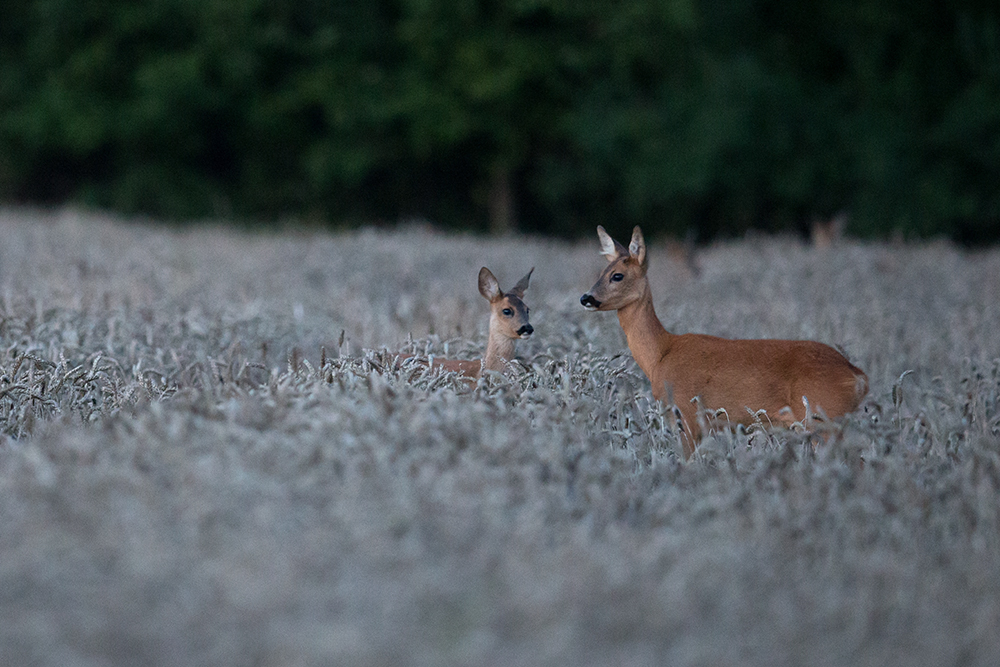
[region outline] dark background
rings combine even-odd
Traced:
[[[172,220],[234,219],[255,224],[291,220],[338,226],[416,218],[460,229],[579,235],[602,223],[618,235],[641,223],[648,233],[709,239],[748,231],[804,231],[812,222],[847,213],[849,233],[864,237],[948,237],[968,245],[1000,241],[1000,13],[995,2],[910,0],[661,0],[530,0],[503,2],[450,0],[144,0],[6,0],[0,25],[0,201],[10,204],[76,204]]]

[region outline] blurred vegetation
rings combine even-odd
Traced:
[[[824,0],[813,4],[784,0],[446,0],[268,0],[91,0],[9,0],[0,27],[0,199],[9,202],[73,202],[176,219],[225,216],[264,221],[287,217],[323,221],[427,218],[457,227],[573,235],[603,223],[616,233],[641,223],[651,231],[679,235],[693,230],[701,239],[756,230],[794,230],[847,211],[850,232],[868,236],[948,236],[968,244],[1000,240],[1000,10],[987,1]]]

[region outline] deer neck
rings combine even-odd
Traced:
[[[618,310],[619,322],[626,336],[628,346],[637,364],[649,378],[653,378],[653,372],[659,362],[669,349],[671,335],[664,327],[656,315],[648,283],[646,283],[642,297]]]
[[[485,354],[483,360],[483,370],[503,371],[507,362],[514,357],[515,340],[503,335],[497,331],[491,326]]]

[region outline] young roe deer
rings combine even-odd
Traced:
[[[711,414],[723,409],[732,423],[754,424],[758,411],[765,410],[771,423],[788,425],[823,415],[833,418],[855,410],[868,390],[868,377],[832,347],[813,341],[774,340],[733,340],[699,334],[673,334],[667,331],[656,316],[647,275],[647,252],[640,228],[636,225],[628,249],[613,240],[600,225],[597,229],[607,266],[592,289],[581,297],[581,305],[592,311],[616,311],[634,359],[652,383],[653,396],[662,403],[675,403],[680,412],[684,455],[689,458],[702,434],[694,398]]]
[[[482,359],[470,360],[446,359],[430,358],[429,363],[431,368],[449,372],[456,372],[469,378],[479,378],[483,370],[502,371],[514,356],[515,344],[518,339],[527,339],[533,334],[533,328],[529,322],[529,309],[522,300],[529,283],[533,268],[512,288],[505,294],[500,288],[497,280],[487,267],[481,267],[478,279],[479,292],[489,301],[491,311],[489,323],[489,331],[486,351]],[[400,355],[400,362],[416,355]]]

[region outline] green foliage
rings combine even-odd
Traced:
[[[693,229],[703,238],[755,228],[774,231],[801,228],[811,220],[846,210],[858,235],[947,235],[971,243],[1000,238],[1000,16],[990,4],[969,0],[953,3],[827,0],[810,5],[782,0],[723,3],[716,0],[512,0],[383,0],[368,2],[178,0],[71,2],[67,0],[18,0],[7,4],[0,30],[0,197],[7,201],[74,202],[176,218],[227,216],[266,220],[291,214],[310,219],[389,219],[418,216],[464,227],[511,228],[572,235],[602,223],[614,230],[637,224],[676,235]]]

